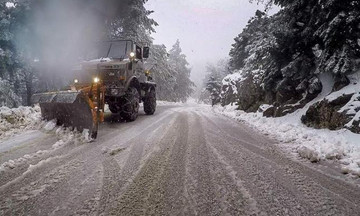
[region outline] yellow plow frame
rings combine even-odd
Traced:
[[[41,109],[42,117],[47,120],[51,120],[56,119],[58,125],[62,125],[66,127],[72,127],[81,132],[87,130],[91,139],[96,139],[99,123],[104,121],[104,105],[105,89],[103,85],[99,83],[94,83],[90,85],[76,85],[72,86],[71,90],[65,91],[51,92],[36,94],[32,95],[32,103],[34,104],[38,103]]]

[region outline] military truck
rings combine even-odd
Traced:
[[[56,119],[57,124],[75,128],[80,131],[87,130],[92,138],[96,138],[98,129],[98,123],[104,121],[104,114],[105,104],[107,104],[111,112],[119,114],[125,121],[133,121],[137,118],[139,110],[139,103],[143,102],[144,112],[149,115],[154,114],[156,107],[156,84],[153,82],[149,71],[145,69],[145,61],[149,56],[149,47],[136,43],[131,40],[117,40],[96,43],[93,48],[86,52],[85,59],[74,71],[74,78],[72,83],[63,91],[41,93],[32,95],[32,103],[39,103],[42,115],[44,119],[49,120]]]

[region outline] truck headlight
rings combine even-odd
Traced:
[[[93,79],[94,83],[99,83],[100,79],[97,77],[96,77]]]

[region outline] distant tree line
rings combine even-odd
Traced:
[[[130,39],[151,45],[154,49],[152,59],[158,58],[156,64],[164,67],[154,67],[153,76],[160,87],[173,83],[173,87],[163,87],[158,93],[161,98],[179,101],[184,100],[191,94],[193,83],[189,80],[190,70],[178,42],[174,51],[170,50],[170,56],[163,59],[159,56],[167,52],[163,45],[153,45],[151,35],[155,31],[153,27],[159,24],[148,16],[154,11],[149,11],[143,6],[148,0],[60,0],[9,0],[0,2],[0,106],[10,106],[29,105],[32,93],[60,89],[68,83],[71,76],[71,69],[78,60],[78,56],[88,44],[95,41],[115,39]],[[175,58],[184,59],[178,63]],[[167,95],[172,97],[161,97]],[[173,95],[175,91],[178,95]]]

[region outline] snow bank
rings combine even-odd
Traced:
[[[36,106],[34,107],[25,107],[13,108],[11,109],[7,107],[0,107],[0,140],[6,137],[10,137],[25,130],[37,129],[42,121],[41,119],[40,106]]]
[[[39,105],[34,107],[23,107],[15,108],[11,109],[7,107],[0,107],[0,141],[12,137],[16,136],[21,138],[21,136],[25,136],[27,131],[32,130],[38,130],[42,131],[46,133],[52,133],[56,136],[57,140],[49,149],[44,149],[30,154],[26,154],[21,157],[16,159],[10,160],[0,165],[0,173],[9,169],[13,169],[20,165],[26,164],[31,160],[39,158],[49,154],[59,149],[71,144],[76,144],[88,142],[93,141],[89,138],[89,134],[87,130],[85,130],[81,133],[75,130],[71,130],[70,128],[66,128],[61,126],[57,126],[55,120],[47,121],[43,121],[41,117],[41,113]]]
[[[77,145],[83,143],[90,142],[88,132],[84,131],[83,133],[79,133],[76,129],[75,131],[68,128],[56,126],[56,121],[50,121],[48,122],[43,122],[42,127],[41,125],[41,130],[44,130],[49,133],[54,133],[58,140],[48,149],[44,149],[30,154],[26,154],[21,157],[16,159],[10,160],[0,165],[0,173],[10,169],[14,169],[19,166],[27,164],[32,160],[48,156],[55,151],[72,144]],[[44,160],[40,160],[40,162]],[[31,169],[31,164],[30,167]]]
[[[281,142],[280,146],[292,152],[297,153],[300,157],[308,159],[313,162],[316,162],[320,160],[338,160],[342,165],[343,173],[351,173],[360,177],[360,134],[355,134],[346,129],[336,131],[332,131],[325,129],[315,129],[309,128],[302,124],[297,116],[293,116],[289,115],[281,118],[267,118],[262,116],[262,113],[246,113],[242,111],[236,110],[236,106],[229,105],[224,107],[216,106],[213,110],[218,113],[225,115],[236,120],[245,122],[249,125],[265,134],[268,134]]]

